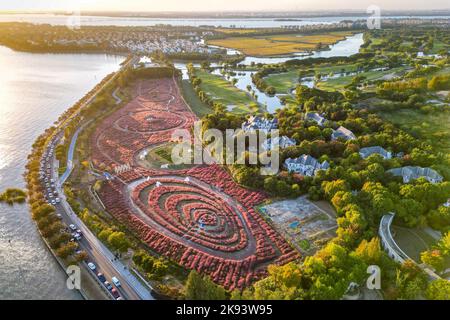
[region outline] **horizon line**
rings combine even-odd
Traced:
[[[212,14],[229,13],[241,14],[264,13],[283,13],[287,14],[310,13],[362,13],[366,14],[365,9],[315,9],[293,10],[286,9],[280,10],[263,10],[265,9],[257,10],[214,10],[210,11],[206,10],[165,10],[143,11],[133,10],[95,9],[85,9],[79,11],[82,13],[120,13],[147,14],[159,14],[190,13],[201,13],[203,14],[208,13]],[[7,13],[23,14],[38,13],[51,13],[55,14],[69,12],[69,10],[41,9],[22,9],[20,10],[0,10],[0,14]],[[387,9],[382,11],[390,13],[404,13],[423,12],[450,11],[450,7],[446,8],[418,9]]]

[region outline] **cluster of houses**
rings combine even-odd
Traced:
[[[114,49],[125,50],[138,53],[141,52],[148,52],[161,51],[166,54],[183,53],[203,53],[207,54],[212,53],[216,49],[209,48],[195,41],[190,40],[186,39],[169,39],[165,37],[158,37],[153,39],[139,40],[132,40],[112,42],[111,41],[110,46]]]
[[[297,158],[289,158],[284,161],[284,166],[288,171],[307,176],[315,176],[319,170],[327,170],[331,165],[326,161],[321,162],[310,155],[304,154]],[[432,183],[443,182],[443,177],[433,169],[429,168],[424,168],[416,166],[406,166],[404,167],[396,168],[386,171],[393,175],[402,177],[404,183],[408,183],[413,180],[423,177]],[[270,131],[278,128],[278,121],[276,118],[268,119],[258,116],[251,116],[247,121],[242,124],[242,130],[246,132],[254,130],[259,130],[268,134]],[[293,139],[286,136],[282,136],[271,139],[267,139],[263,144],[264,150],[271,150],[276,144],[281,149],[287,148],[291,146],[295,146],[297,142]],[[363,147],[359,151],[360,155],[364,160],[374,154],[378,154],[384,159],[392,159],[393,153],[380,146]],[[347,140],[354,140],[356,137],[353,132],[341,126],[332,132],[332,140],[342,139]],[[326,120],[323,116],[314,112],[307,112],[304,119],[315,121],[318,125],[323,126]],[[401,156],[401,153],[395,156]]]
[[[166,32],[161,32],[156,29],[149,31],[99,31],[94,34],[92,33],[89,34],[82,31],[76,35],[71,34],[65,35],[58,39],[54,39],[53,42],[62,45],[77,45],[81,46],[90,45],[103,46],[107,45],[111,49],[121,51],[127,51],[137,53],[145,53],[152,52],[159,50],[167,54],[181,53],[185,52],[190,53],[202,53],[204,54],[217,52],[217,48],[208,48],[205,44],[200,41],[204,33],[191,31],[170,33]]]

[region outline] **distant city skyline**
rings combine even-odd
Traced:
[[[266,0],[229,0],[225,1],[221,0],[167,0],[163,1],[131,0],[126,1],[120,0],[99,0],[95,1],[85,0],[21,0],[16,2],[0,3],[0,11],[32,11],[71,10],[80,9],[86,11],[118,11],[151,12],[172,11],[179,12],[184,11],[188,12],[203,11],[285,11],[289,10],[298,11],[322,11],[339,10],[344,11],[353,10],[364,11],[371,5],[379,6],[383,10],[402,10],[406,11],[419,10],[443,10],[450,8],[449,0],[431,0],[427,1],[419,0],[402,0],[393,2],[388,0],[344,0],[340,1],[332,0],[280,0],[276,1]]]

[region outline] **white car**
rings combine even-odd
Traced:
[[[57,198],[55,199],[56,203],[60,203],[61,202],[59,198]]]
[[[96,269],[96,267],[94,263],[90,262],[87,264],[90,270],[95,271]]]
[[[111,279],[113,283],[116,287],[120,287],[121,285],[120,281],[119,280],[117,277],[112,277],[112,279]]]
[[[71,230],[76,231],[77,229],[77,228],[74,224],[70,224],[69,227]]]

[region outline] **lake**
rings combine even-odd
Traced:
[[[100,54],[33,54],[16,52],[4,47],[0,46],[0,118],[0,190],[10,187],[25,188],[23,175],[28,153],[34,140],[64,112],[89,91],[103,78],[120,67],[123,57]],[[70,291],[65,287],[65,275],[43,243],[31,218],[27,205],[16,205],[12,207],[5,204],[0,204],[0,299],[82,299],[78,292]]]
[[[282,21],[271,18],[242,18],[238,19],[234,18],[200,18],[196,19],[178,18],[156,18],[134,17],[117,17],[95,16],[81,16],[80,21],[81,25],[92,26],[110,25],[119,26],[152,26],[162,24],[177,26],[210,26],[219,27],[256,28],[271,28],[289,26],[299,26],[319,24],[329,24],[339,22],[343,20],[354,20],[366,19],[370,15],[363,16],[340,16],[318,17],[298,17],[299,21]],[[48,14],[0,14],[0,22],[10,22],[15,21],[35,23],[45,23],[55,25],[66,25],[71,16]],[[449,16],[412,16],[415,18],[449,18]],[[385,18],[410,18],[411,16],[393,16]]]

